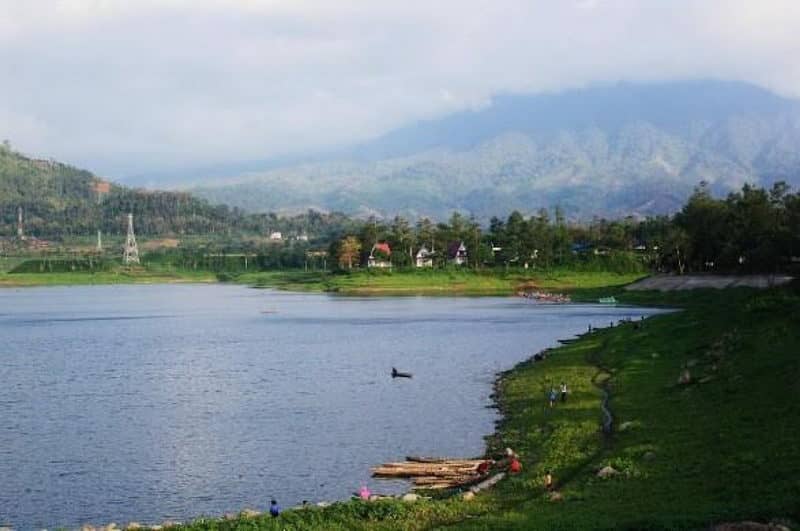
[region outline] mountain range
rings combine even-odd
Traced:
[[[700,181],[707,181],[715,193],[724,194],[746,182],[766,186],[780,179],[800,186],[800,102],[745,83],[717,81],[678,82],[595,86],[550,94],[497,96],[488,106],[402,127],[364,144],[329,154],[293,158],[287,163],[263,163],[264,169],[233,173],[191,190],[203,198],[252,211],[291,213],[311,208],[357,215],[428,217],[442,219],[454,210],[483,219],[505,215],[514,209],[527,213],[558,205],[571,218],[662,215],[677,210]]]

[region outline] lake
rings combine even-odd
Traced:
[[[379,297],[364,298],[279,292],[227,285],[154,285],[27,288],[0,290],[0,524],[22,529],[135,521],[151,523],[265,507],[273,496],[285,507],[302,502],[344,499],[366,482],[374,492],[397,493],[407,484],[370,479],[369,467],[411,454],[476,457],[484,452],[484,437],[492,433],[499,416],[489,400],[496,374],[565,338],[620,318],[646,316],[658,310],[582,304],[548,305],[517,298]],[[391,367],[414,373],[414,379],[391,379]]]

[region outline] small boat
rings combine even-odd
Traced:
[[[414,376],[410,373],[398,371],[393,366],[391,374],[392,378],[411,378]]]
[[[614,296],[610,296],[608,297],[602,297],[598,299],[598,302],[602,304],[614,304],[618,303]]]

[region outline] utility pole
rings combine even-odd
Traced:
[[[102,251],[102,239],[101,232],[99,229],[97,232],[97,250],[98,252]]]
[[[128,224],[126,244],[124,249],[123,262],[125,265],[136,264],[140,263],[138,248],[135,237],[133,225],[133,213],[128,213]]]

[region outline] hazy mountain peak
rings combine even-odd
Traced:
[[[709,181],[719,193],[748,181],[766,184],[778,178],[800,184],[800,104],[749,84],[718,81],[689,81],[668,83],[603,85],[551,94],[497,96],[489,106],[410,125],[353,148],[314,162],[251,173],[240,184],[199,189],[201,195],[253,210],[296,211],[312,205],[351,213],[376,212],[389,216],[399,213],[442,217],[455,208],[482,217],[507,214],[512,208],[530,212],[560,203],[574,216],[664,213],[678,207],[699,180]]]

